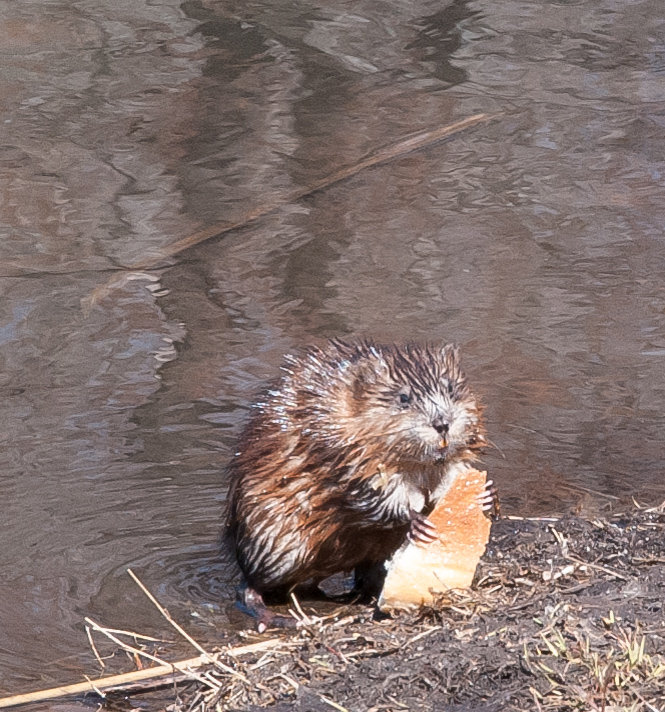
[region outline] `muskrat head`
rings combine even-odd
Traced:
[[[444,460],[457,453],[478,449],[485,443],[480,417],[480,409],[460,368],[458,348],[452,345],[441,346],[410,344],[402,346],[386,346],[363,344],[356,349],[347,376],[352,383],[345,406],[345,418],[338,419],[348,440],[373,448],[382,448],[388,460],[430,463]]]

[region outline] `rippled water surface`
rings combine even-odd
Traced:
[[[81,623],[86,615],[113,626],[154,633],[165,626],[124,571],[130,565],[165,605],[204,640],[212,643],[226,623],[230,585],[216,552],[225,488],[223,469],[253,393],[276,371],[283,353],[322,337],[370,335],[383,339],[455,340],[463,349],[466,369],[486,405],[492,448],[485,459],[509,513],[542,513],[603,506],[633,496],[653,504],[665,498],[663,435],[665,428],[665,8],[660,0],[343,2],[122,0],[0,1],[0,196],[0,461],[0,693],[75,681],[96,672]],[[293,199],[326,176],[417,130],[434,129],[479,112],[498,116],[448,140],[299,199]],[[213,225],[212,234],[276,204],[280,207],[252,222],[165,258],[168,247]]]

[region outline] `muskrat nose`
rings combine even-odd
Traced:
[[[440,434],[444,434],[448,433],[450,427],[448,422],[441,417],[437,417],[432,421],[432,425],[435,430]]]

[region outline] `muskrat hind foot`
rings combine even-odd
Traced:
[[[269,628],[297,628],[298,622],[294,617],[275,613],[267,607],[260,593],[246,584],[238,588],[237,595],[238,598],[237,603],[238,608],[248,615],[255,619],[258,632],[262,633]]]
[[[376,603],[383,588],[386,575],[386,564],[382,561],[365,561],[356,566],[354,572],[354,586],[349,595],[360,604],[369,605]]]

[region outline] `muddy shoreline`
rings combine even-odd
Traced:
[[[662,595],[665,577],[665,506],[602,515],[592,519],[571,515],[558,519],[503,519],[493,524],[490,543],[478,570],[473,591],[452,593],[441,607],[377,620],[371,608],[355,605],[340,607],[296,632],[256,634],[250,631],[233,634],[224,643],[230,647],[261,641],[278,640],[273,647],[242,658],[221,654],[219,659],[236,673],[228,674],[211,667],[207,680],[178,682],[158,691],[109,695],[106,709],[167,709],[173,712],[225,710],[380,711],[421,710],[477,711],[538,709],[547,710],[660,710],[665,702],[665,626]],[[301,603],[306,614],[313,612],[306,602]]]

